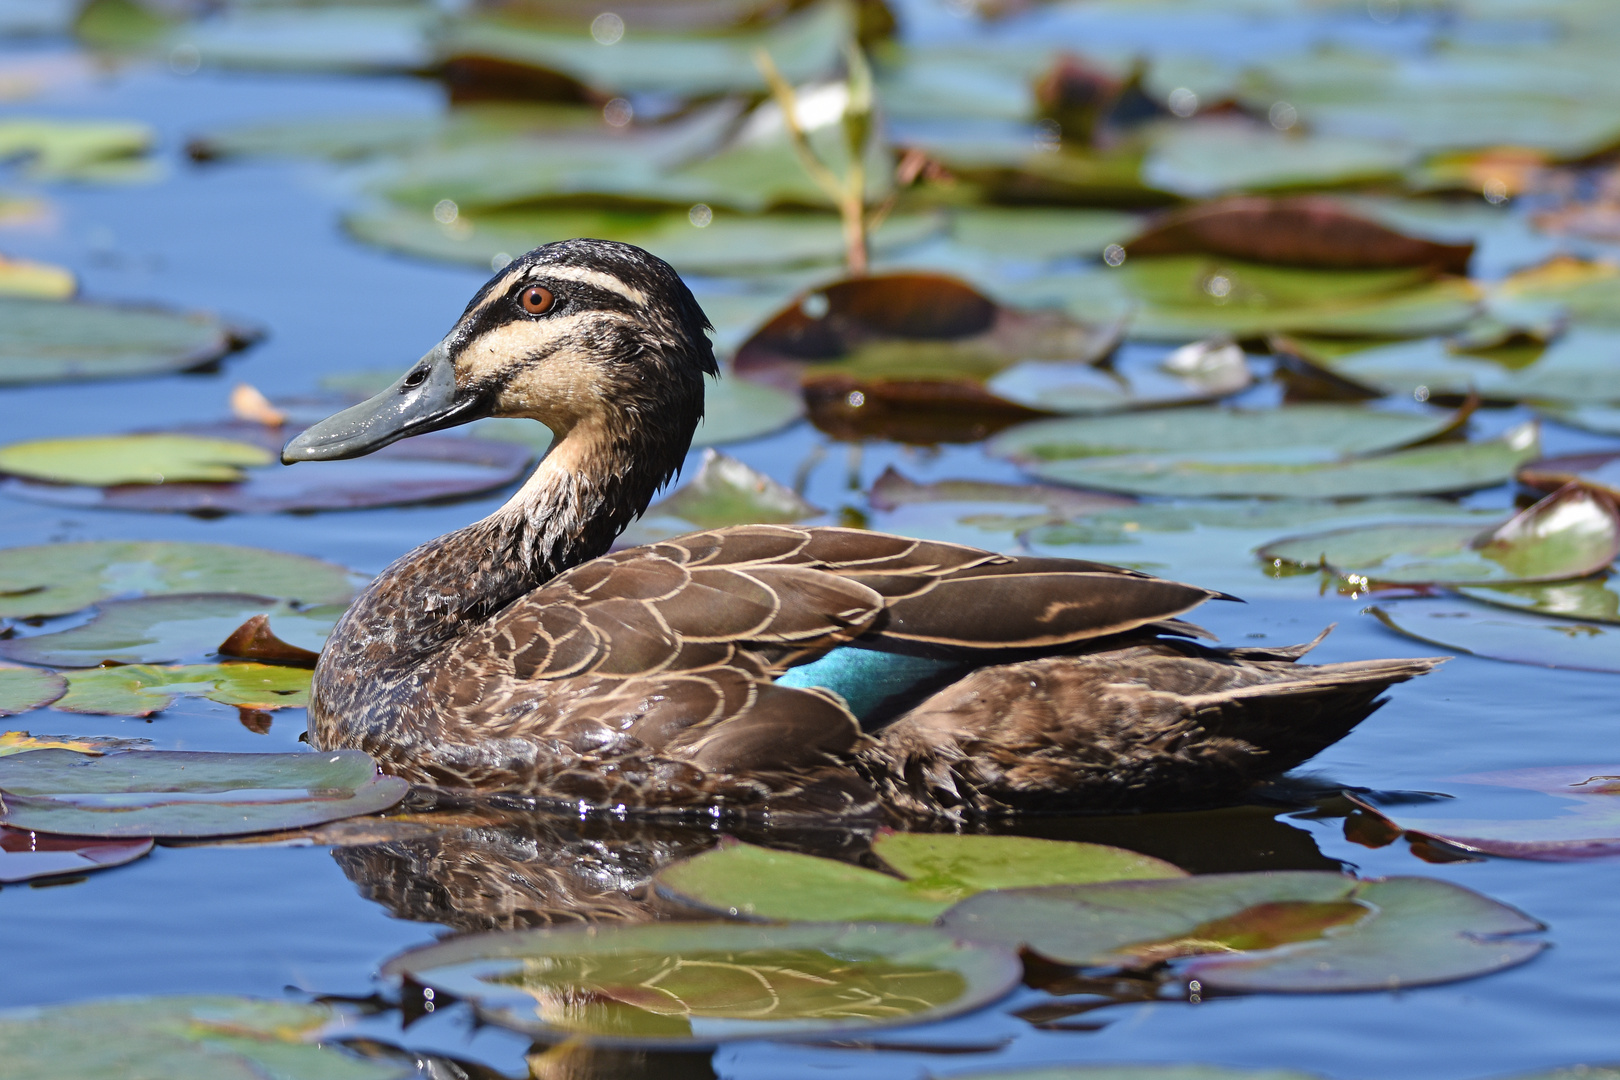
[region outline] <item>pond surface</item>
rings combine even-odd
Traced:
[[[211,374],[0,389],[0,432],[6,442],[204,423],[227,416],[230,387],[248,381],[273,400],[313,395],[327,374],[406,367],[441,337],[487,272],[387,254],[344,236],[337,217],[353,200],[348,178],[321,162],[189,163],[181,147],[198,132],[294,116],[439,113],[441,86],[410,77],[171,70],[141,61],[77,75],[9,108],[20,116],[141,120],[157,129],[156,178],[119,184],[41,183],[13,175],[6,186],[49,200],[49,216],[0,230],[5,253],[70,266],[86,295],[210,310],[267,328],[267,339]],[[880,1048],[749,1043],[642,1063],[605,1056],[594,1074],[748,1078],[949,1076],[997,1067],[1114,1062],[1187,1062],[1308,1071],[1343,1080],[1471,1080],[1551,1067],[1619,1061],[1620,860],[1423,862],[1402,842],[1374,849],[1346,840],[1342,805],[1319,812],[1260,802],[1230,810],[1135,817],[1030,819],[1004,828],[1027,835],[1118,844],[1197,872],[1342,868],[1364,876],[1419,874],[1465,885],[1547,922],[1553,947],[1526,965],[1469,982],[1383,994],[1265,995],[1202,1000],[1109,1003],[1041,1028],[1016,1014],[1052,1000],[1032,987],[970,1016],[901,1032]],[[586,867],[594,880],[633,882],[668,853],[696,851],[714,838],[697,829],[641,833],[623,823],[515,816],[507,826],[455,844],[354,847],[159,846],[146,860],[78,880],[0,888],[0,1007],[126,995],[218,993],[369,998],[382,960],[483,920],[454,875],[496,851],[545,866]],[[1620,761],[1615,675],[1525,666],[1461,655],[1433,674],[1396,688],[1383,709],[1294,776],[1326,790],[1435,791],[1461,772]],[[316,556],[373,574],[405,550],[492,511],[505,493],[450,504],[315,515],[191,516],[74,509],[0,497],[0,546],[114,538],[239,543]],[[1272,579],[1245,553],[1269,538],[1333,525],[1194,532],[1141,556],[1125,543],[1047,549],[1102,560],[1152,560],[1152,570],[1249,596],[1250,604],[1211,604],[1194,617],[1229,644],[1298,642],[1337,622],[1313,662],[1430,655],[1446,651],[1396,635],[1363,611],[1368,599],[1320,591],[1316,575]],[[1131,14],[1080,7],[1042,12],[989,31],[1017,44],[1058,39],[1112,51],[1217,51],[1232,63],[1326,41],[1419,56],[1440,15],[1373,19],[1358,8],[1270,20],[1256,13]],[[871,439],[855,454],[803,420],[774,435],[726,446],[726,453],[788,484],[801,474],[810,503],[863,512],[875,527],[911,528],[919,511],[875,512],[862,494],[891,465],[913,480],[1029,478],[973,444],[920,448]],[[303,710],[275,711],[266,731],[230,706],[184,698],[150,719],[81,716],[44,709],[0,721],[0,730],[147,738],[160,750],[299,751]],[[405,1025],[395,1009],[362,1020],[361,1032],[389,1044],[484,1065],[503,1076],[526,1076],[527,1039],[475,1023],[457,1006]],[[1518,269],[1557,245],[1500,228],[1482,245],[1475,275]],[[78,51],[51,37],[0,44],[0,65],[70,65]],[[1546,424],[1546,455],[1620,448],[1620,440]],[[915,22],[918,40],[960,44],[981,31],[936,14]],[[1477,413],[1472,437],[1482,440],[1533,415],[1523,405]],[[1506,484],[1467,496],[1465,506],[1507,510],[1516,492]],[[1281,399],[1276,385],[1264,382],[1235,400],[1263,408]],[[831,833],[793,843],[837,853],[848,839]],[[937,265],[955,256],[923,246],[907,264]],[[1011,548],[1018,542],[1004,533],[981,542]]]

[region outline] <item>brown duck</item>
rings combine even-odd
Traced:
[[[1307,666],[1294,663],[1307,649],[1215,649],[1195,644],[1178,616],[1220,593],[1111,566],[1075,560],[1021,557],[855,529],[745,525],[606,554],[616,537],[678,471],[703,412],[704,378],[718,374],[701,308],[669,265],[632,245],[576,239],[540,247],[508,265],[479,291],[449,334],[385,392],[303,431],[282,452],[285,463],[361,456],[401,438],[490,416],[529,417],[552,430],[555,441],[527,483],[492,516],[408,552],[372,582],[337,625],[315,670],[308,741],[317,749],[363,748],[391,772],[423,784],[517,793],[544,804],[625,812],[851,814],[886,809],[906,817],[1163,808],[1215,804],[1311,758],[1375,710],[1386,687],[1430,670],[1436,660],[1387,660]]]

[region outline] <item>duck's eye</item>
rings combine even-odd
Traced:
[[[530,314],[537,315],[545,314],[551,309],[555,301],[553,293],[547,288],[537,285],[533,285],[524,289],[518,298],[523,309]]]

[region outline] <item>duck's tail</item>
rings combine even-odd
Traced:
[[[1430,671],[1445,658],[1379,660],[1313,665],[1294,662],[1309,648],[1216,650],[1185,641],[1160,641],[1076,656],[1062,656],[980,669],[928,699],[879,732],[876,743],[861,752],[860,767],[886,803],[903,814],[960,817],[1035,811],[1091,812],[1191,808],[1233,801],[1253,784],[1296,767],[1344,736],[1383,703],[1380,695],[1390,686]]]

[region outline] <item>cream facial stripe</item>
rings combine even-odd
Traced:
[[[462,348],[456,358],[457,369],[477,379],[494,377],[511,367],[528,359],[547,356],[563,341],[582,327],[597,326],[607,320],[634,322],[629,316],[616,312],[588,311],[550,319],[507,323],[485,332]]]
[[[613,275],[593,268],[573,266],[541,266],[530,267],[530,276],[542,280],[575,281],[615,293],[640,306],[644,306],[649,302],[646,293]]]

